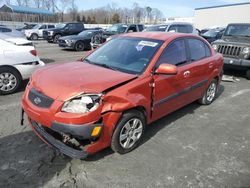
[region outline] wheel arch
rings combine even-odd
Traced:
[[[21,75],[20,71],[15,67],[10,65],[0,65],[0,68],[8,68],[13,70],[17,72],[20,76],[23,81],[22,73]]]

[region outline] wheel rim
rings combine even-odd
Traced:
[[[56,35],[55,38],[55,42],[57,42],[60,37],[60,35]]]
[[[76,47],[77,51],[79,51],[84,49],[84,45],[81,43],[77,43]]]
[[[207,91],[207,100],[210,102],[212,102],[215,97],[217,88],[217,85],[214,83],[212,83],[209,87]]]
[[[15,76],[11,73],[1,73],[0,76],[0,90],[6,92],[13,90],[16,86],[17,84],[17,80]]]
[[[39,38],[35,35],[33,35],[32,39],[35,40],[37,40]]]
[[[120,133],[119,140],[121,146],[126,149],[129,149],[134,146],[134,145],[140,138],[142,134],[143,130],[143,125],[141,120],[137,118],[133,118],[126,122],[122,129]]]

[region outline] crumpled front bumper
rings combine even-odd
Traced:
[[[44,142],[58,150],[64,154],[70,157],[80,159],[85,159],[88,155],[88,153],[86,151],[74,149],[73,148],[68,146],[62,142],[58,140],[52,136],[47,132],[46,132],[44,128],[34,121],[32,120],[28,120],[30,121],[30,125],[34,131]]]

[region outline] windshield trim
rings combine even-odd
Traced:
[[[119,36],[113,39],[123,39],[121,38],[128,39],[132,39],[143,40],[148,41],[155,42],[159,43],[159,45],[156,49],[154,53],[150,59],[149,58],[149,63],[143,68],[141,72],[128,70],[129,69],[124,69],[120,67],[112,67],[117,70],[113,70],[115,71],[119,71],[125,73],[136,75],[142,75],[151,63],[153,58],[154,58],[156,53],[158,52],[160,48],[164,43],[164,41],[162,40],[149,38],[141,37],[135,37],[123,36]],[[90,64],[96,65],[98,63],[90,61],[88,58],[92,53],[91,53],[82,60],[83,63],[84,61]],[[106,44],[104,44],[97,49],[99,49],[103,48]],[[107,43],[113,40],[112,38],[111,40],[107,42]],[[93,53],[95,53],[94,51]],[[105,68],[104,66],[103,68]]]

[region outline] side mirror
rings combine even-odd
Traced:
[[[174,75],[176,75],[178,72],[177,66],[169,64],[163,63],[165,64],[161,64],[156,70],[155,73],[158,74]]]

